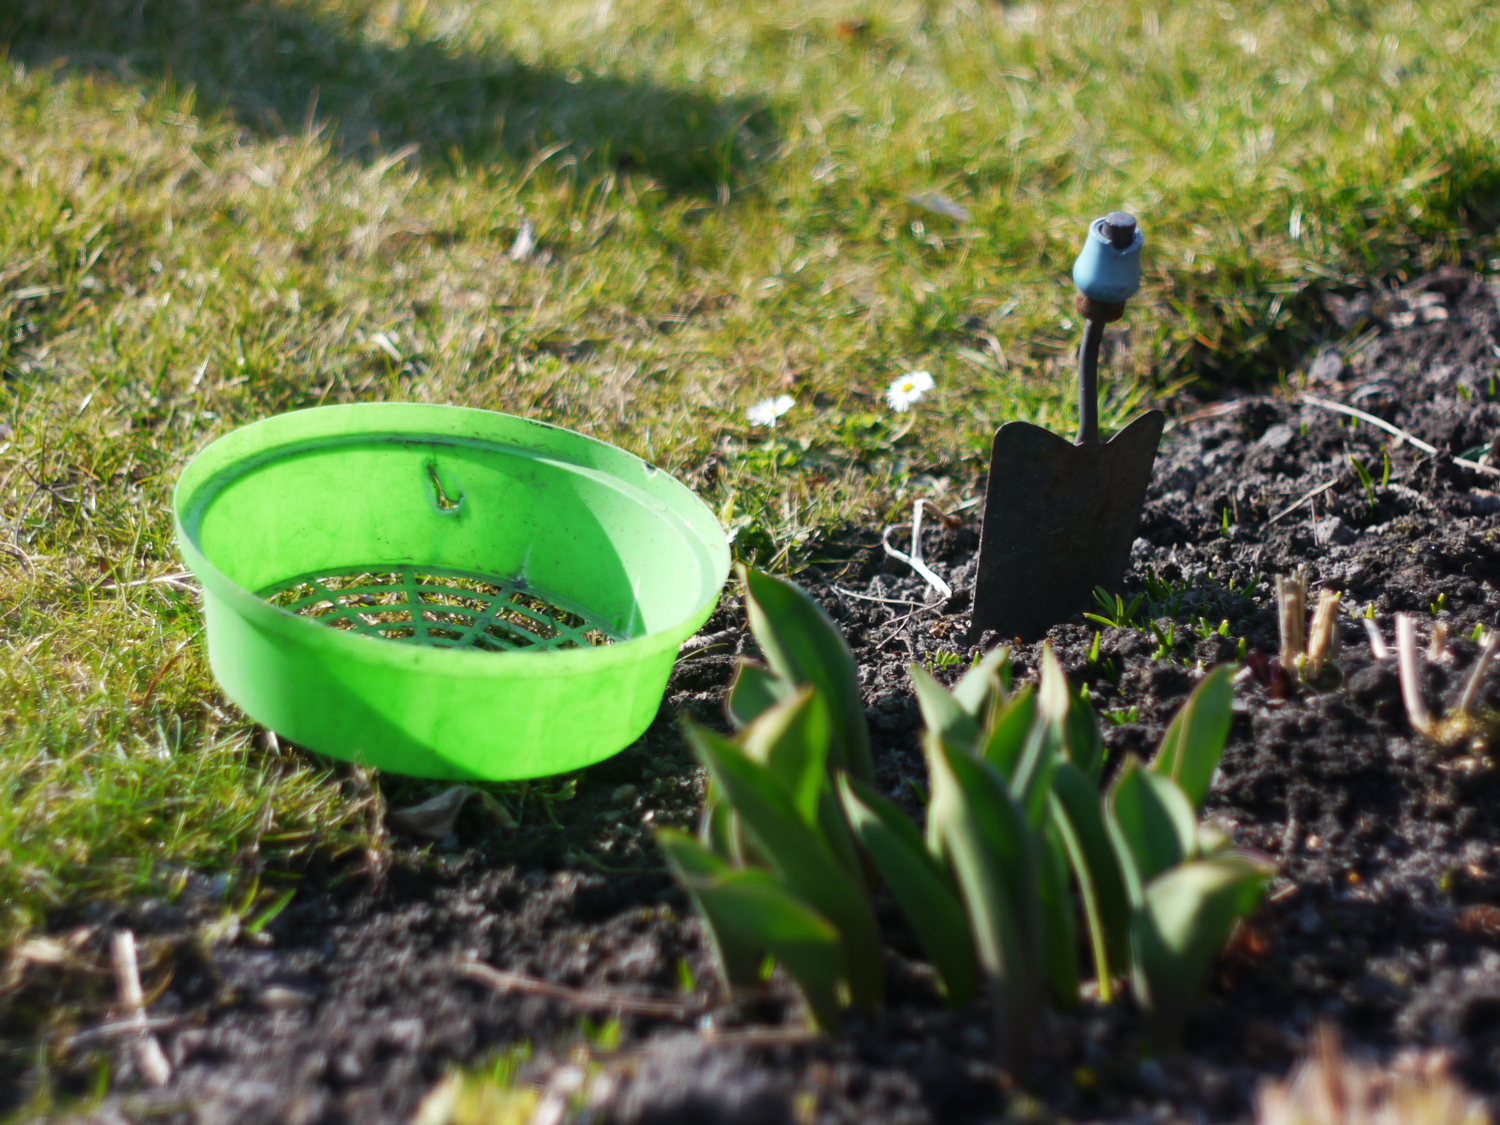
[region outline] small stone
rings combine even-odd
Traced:
[[[1308,380],[1313,383],[1329,383],[1336,382],[1344,372],[1345,366],[1343,359],[1336,351],[1329,349],[1321,352],[1313,361],[1308,370]]]
[[[1261,437],[1257,444],[1262,448],[1269,449],[1280,449],[1291,443],[1296,436],[1296,432],[1291,426],[1284,424],[1277,424],[1268,428]]]
[[[615,803],[627,803],[634,800],[637,795],[637,789],[635,785],[629,784],[624,784],[619,786],[613,791],[611,800]]]
[[[261,990],[257,997],[258,1003],[268,1011],[290,1011],[305,1008],[314,1003],[315,997],[311,992],[284,986],[272,985]]]
[[[1354,541],[1358,534],[1337,516],[1330,516],[1313,522],[1314,540],[1318,545],[1344,545]]]

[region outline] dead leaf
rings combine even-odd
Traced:
[[[419,804],[390,812],[389,819],[392,825],[411,834],[440,841],[453,833],[459,815],[466,802],[472,797],[479,798],[486,811],[504,827],[515,828],[515,822],[505,807],[488,794],[472,786],[459,784],[451,786],[439,795]]]
[[[1468,934],[1493,938],[1500,937],[1500,909],[1492,905],[1481,904],[1467,907],[1459,912],[1457,923],[1459,930]]]

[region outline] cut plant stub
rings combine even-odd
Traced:
[[[1122,583],[1165,419],[1159,410],[1145,412],[1107,442],[1099,441],[1097,417],[1097,361],[1104,325],[1123,313],[1124,302],[1138,289],[1143,236],[1133,217],[1121,211],[1094,221],[1073,272],[1086,327],[1078,358],[1079,429],[1075,444],[1031,423],[1011,422],[999,428],[994,439],[972,604],[971,640],[990,630],[1031,641],[1087,607],[1096,588],[1115,593]]]

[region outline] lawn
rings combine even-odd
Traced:
[[[614,442],[689,480],[719,513],[743,557],[791,573],[838,527],[889,524],[903,496],[955,497],[974,482],[994,426],[1016,417],[1067,430],[1076,324],[1068,275],[1086,221],[1116,207],[1136,212],[1147,234],[1146,283],[1111,342],[1103,417],[1113,424],[1148,397],[1180,407],[1232,385],[1268,389],[1296,377],[1311,347],[1338,333],[1319,297],[1408,279],[1445,262],[1498,270],[1500,21],[1482,6],[1454,3],[1045,4],[604,0],[527,3],[137,0],[18,0],[0,13],[0,449],[0,946],[10,947],[118,896],[175,897],[194,879],[219,879],[225,912],[257,910],[255,873],[358,850],[381,851],[381,780],[277,747],[217,693],[202,653],[197,606],[172,544],[171,485],[194,450],[236,426],[285,410],[349,401],[447,402],[539,417]],[[883,403],[891,380],[922,368],[936,387],[904,416]],[[772,432],[749,424],[747,407],[780,393],[796,400]],[[66,1024],[66,1011],[8,1011],[17,1053],[37,1021]]]

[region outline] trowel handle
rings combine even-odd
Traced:
[[[1133,216],[1123,212],[1113,212],[1090,225],[1085,244],[1074,266],[1073,277],[1079,291],[1076,307],[1087,323],[1079,355],[1078,382],[1079,424],[1076,444],[1098,442],[1097,366],[1104,325],[1122,317],[1125,302],[1139,288],[1142,235]]]

